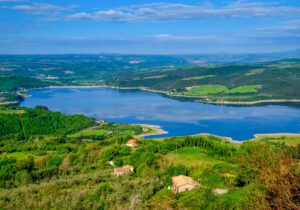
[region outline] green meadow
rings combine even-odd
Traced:
[[[183,94],[192,95],[204,95],[223,94],[244,94],[255,93],[259,91],[262,87],[261,85],[253,85],[241,86],[234,88],[230,89],[225,86],[221,85],[204,85],[200,86],[193,86],[189,88],[187,88],[187,92]]]

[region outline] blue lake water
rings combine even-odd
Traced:
[[[244,107],[238,106],[213,105],[174,99],[155,93],[137,90],[120,90],[105,88],[92,88],[88,89],[76,88],[65,88],[61,89],[46,89],[34,90],[27,92],[32,96],[25,99],[20,106],[29,107],[34,107],[37,105],[44,105],[48,107],[53,111],[58,111],[70,114],[84,114],[88,116],[113,122],[124,123],[140,123],[158,125],[168,132],[165,136],[174,136],[191,135],[201,133],[209,133],[217,135],[231,137],[237,140],[242,140],[252,138],[253,134],[272,133],[300,133],[300,108],[280,105],[272,105]]]

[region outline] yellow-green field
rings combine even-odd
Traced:
[[[169,163],[176,164],[182,164],[190,168],[192,168],[198,173],[195,175],[200,175],[205,169],[210,168],[214,165],[218,163],[222,163],[223,161],[212,158],[212,157],[205,154],[203,150],[199,148],[181,148],[176,151],[168,153],[165,157],[165,160]]]
[[[288,139],[278,139],[270,140],[271,142],[284,143],[287,145],[292,146],[298,146],[296,145],[300,144],[300,138],[290,138]]]
[[[249,72],[244,75],[246,76],[250,76],[263,73],[265,70],[266,69],[255,69],[253,70],[252,70]]]
[[[28,152],[29,153],[25,152],[15,152],[11,153],[4,154],[0,157],[14,158],[18,161],[28,159],[29,156],[33,156],[33,154]]]
[[[275,138],[277,137],[275,137],[271,138],[273,137],[267,138],[259,138],[254,140],[257,140],[269,142],[279,143],[283,143],[289,146],[298,146],[296,145],[300,144],[300,137],[291,137],[286,136],[282,137]]]
[[[109,132],[106,130],[102,129],[98,130],[92,129],[87,129],[89,130],[84,130],[74,134],[70,135],[70,137],[75,137],[73,138],[85,136],[100,135],[105,135]]]
[[[206,75],[202,76],[193,77],[185,78],[181,79],[184,80],[186,81],[189,80],[201,80],[202,79],[215,77],[217,75]]]
[[[23,110],[0,110],[0,114],[22,114],[26,111]]]
[[[149,76],[142,78],[145,79],[157,79],[167,77],[167,75],[158,75],[156,76]]]
[[[254,93],[263,87],[260,85],[255,85],[241,86],[231,89],[227,88],[226,86],[220,85],[203,85],[201,86],[194,86],[187,88],[188,92],[186,93],[193,95],[200,95],[219,94],[239,94]]]
[[[188,88],[187,87],[188,93],[196,95],[200,95],[215,94],[219,93],[224,92],[229,89],[225,86],[219,85],[204,85],[200,86],[195,86]]]
[[[258,90],[262,88],[262,86],[260,85],[251,85],[247,86],[242,86],[228,90],[228,91],[225,92],[231,94],[240,93],[254,93],[258,91]]]

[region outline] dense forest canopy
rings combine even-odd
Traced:
[[[5,111],[4,109],[0,110],[0,138],[10,138],[10,136],[16,137],[22,140],[28,139],[30,136],[39,135],[45,135],[49,134],[58,135],[64,135],[72,133],[85,128],[90,127],[96,124],[94,121],[82,115],[75,115],[69,116],[61,114],[57,112],[52,112],[39,108],[37,109],[28,109],[24,110],[24,113],[13,112],[12,109],[10,113]]]

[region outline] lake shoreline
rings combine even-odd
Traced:
[[[280,138],[285,137],[300,138],[300,133],[273,133],[259,134],[255,134],[254,133],[253,138],[245,140],[234,140],[234,139],[230,137],[226,137],[212,134],[208,133],[199,133],[201,134],[189,135],[192,136],[214,136],[223,139],[228,142],[230,143],[241,144],[250,141],[257,141],[269,138]]]
[[[169,94],[168,92],[159,90],[155,90],[143,87],[118,87],[103,85],[99,85],[101,86],[52,86],[41,88],[36,88],[27,90],[24,92],[37,89],[43,89],[48,88],[52,89],[59,88],[107,88],[125,90],[139,90],[152,92],[159,93],[166,95],[170,97],[179,98],[184,98],[195,99],[192,101],[210,104],[223,105],[253,105],[262,104],[267,103],[265,104],[272,103],[300,103],[300,99],[270,99],[266,100],[248,101],[221,101],[223,100],[215,101],[199,100],[199,97],[193,96],[189,96],[179,95]]]
[[[196,96],[177,95],[168,93],[169,92],[159,90],[155,90],[143,87],[117,87],[104,85],[92,86],[83,86],[78,85],[74,86],[50,86],[46,87],[34,88],[27,89],[23,91],[22,92],[21,96],[25,98],[31,96],[25,93],[32,90],[49,89],[63,89],[70,88],[87,89],[92,88],[90,89],[99,88],[108,88],[112,89],[129,90],[139,90],[151,92],[158,93],[174,98],[187,98],[192,100],[195,102],[203,103],[207,104],[224,105],[240,105],[249,106],[261,104],[270,104],[274,103],[278,104],[285,103],[300,103],[300,99],[271,99],[252,101],[224,101],[220,100],[216,101],[205,100],[205,99],[201,100],[201,98]],[[17,104],[23,101],[21,100],[17,101],[11,101],[13,102],[8,101],[0,102],[0,105],[6,105]]]
[[[150,133],[146,133],[141,135],[137,135],[138,138],[142,138],[143,139],[145,137],[149,137],[153,136],[160,135],[168,134],[168,132],[162,129],[161,126],[148,124],[131,124],[134,125],[138,125],[143,127],[144,128],[148,128],[152,129],[153,132]]]
[[[20,101],[3,101],[5,102],[0,102],[0,105],[12,105],[20,103]]]
[[[101,85],[97,86],[53,86],[37,88],[29,89],[25,91],[23,96],[26,98],[31,96],[30,93],[26,94],[27,91],[35,90],[50,89],[66,89],[70,88],[87,89],[105,88],[110,89],[114,89],[119,90],[117,89],[124,90],[138,90],[154,92],[166,94],[162,92],[145,88],[144,88],[120,87],[116,87]],[[276,136],[284,136],[281,134],[275,133],[272,133],[268,134],[254,134],[253,137],[254,138],[242,140],[235,140],[229,137],[217,136],[223,139],[228,142],[235,143],[242,143],[246,141],[253,140],[255,140],[262,136],[265,138],[269,136],[273,137]],[[143,137],[150,138],[154,137],[159,135],[168,134],[168,132],[164,130],[159,126],[155,125],[148,125],[144,124],[141,126],[147,126],[156,131],[152,133],[149,133],[138,136],[141,138],[145,138]],[[207,135],[218,136],[216,135],[208,133],[203,133],[195,135]],[[294,133],[296,134],[286,133],[283,134],[296,136],[299,135],[300,138],[300,134]],[[162,139],[163,138],[169,138],[167,137],[161,136]],[[187,135],[190,136],[196,136],[194,135]],[[156,138],[160,138],[160,137],[158,137]]]

